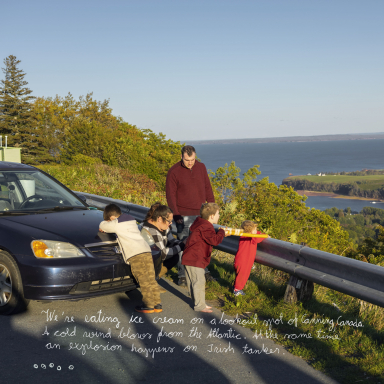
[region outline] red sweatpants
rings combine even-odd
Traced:
[[[241,237],[239,243],[239,247],[234,260],[234,267],[236,275],[234,286],[234,290],[242,290],[246,283],[249,278],[251,270],[255,260],[257,248],[257,243],[261,242],[264,238],[259,238]]]

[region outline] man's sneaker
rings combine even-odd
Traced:
[[[235,296],[243,296],[246,294],[241,290],[234,290],[233,293]]]
[[[143,305],[137,306],[135,307],[135,311],[143,313],[153,313],[155,312],[154,308],[151,308],[145,307],[144,303]]]
[[[205,276],[206,282],[213,281],[217,281],[217,279],[215,279],[209,272],[205,274]]]
[[[154,312],[162,312],[162,305],[160,304],[158,304],[154,306]]]
[[[185,287],[187,286],[186,279],[185,277],[180,277],[178,281],[178,285],[181,286]]]

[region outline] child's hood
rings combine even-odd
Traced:
[[[191,233],[192,232],[197,229],[204,229],[211,228],[214,226],[209,221],[204,219],[200,217],[197,217],[193,223],[190,228]]]
[[[136,221],[136,219],[132,216],[129,214],[122,213],[117,219],[118,223],[128,222],[129,221]]]

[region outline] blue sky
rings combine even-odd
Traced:
[[[141,128],[149,128],[174,140],[221,139],[374,132],[384,132],[384,0],[302,0],[253,0],[200,0],[188,1],[152,0],[66,1],[44,0],[0,2],[0,60],[12,54],[22,61],[20,66],[27,74],[26,79],[35,96],[65,96],[69,91],[77,98],[92,91],[96,100],[110,99],[114,114]]]

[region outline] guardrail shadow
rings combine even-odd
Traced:
[[[292,383],[292,380],[310,384],[324,383],[324,378],[319,378],[318,372],[307,373],[305,362],[292,356],[286,360],[282,354],[286,352],[281,347],[266,341],[261,344],[251,339],[245,340],[243,336],[239,339],[205,338],[206,334],[217,327],[222,332],[227,332],[230,327],[240,334],[243,330],[238,326],[215,326],[209,323],[219,322],[221,313],[203,314],[192,311],[187,305],[189,299],[169,283],[171,291],[168,295],[165,311],[161,313],[144,315],[134,311],[134,307],[141,301],[141,294],[137,291],[132,294],[130,298],[123,294],[119,294],[74,302],[52,302],[48,303],[32,302],[26,311],[17,315],[0,317],[1,341],[2,352],[0,362],[2,382],[14,382],[65,383],[69,382],[90,383],[139,383],[152,380],[158,384],[187,383],[193,381],[205,383]],[[99,311],[115,317],[122,323],[118,327],[113,323],[103,322],[92,324],[84,320]],[[186,337],[191,329],[193,318],[201,318],[204,322],[204,335],[202,339],[190,339]],[[185,323],[180,325],[154,323],[154,315],[161,319],[182,318]],[[256,351],[280,349],[275,354],[262,352],[250,355],[242,353],[245,343],[250,348]],[[166,332],[183,332],[183,336],[163,337],[156,341],[162,326]],[[213,348],[224,349],[229,342],[234,352],[210,352]],[[197,351],[185,351],[186,345],[196,344]],[[143,323],[130,322],[133,317],[139,316],[143,318]],[[146,334],[154,335],[149,339],[137,336]],[[107,329],[111,329],[111,336],[106,338],[101,335],[109,334]],[[122,349],[112,350],[114,345],[121,345]],[[56,322],[52,319],[57,315],[61,321]],[[90,337],[95,332],[99,332],[97,337]],[[125,336],[129,330],[132,337]],[[108,345],[110,350],[102,349]],[[48,313],[52,315],[48,322]],[[62,321],[68,316],[68,322]],[[325,382],[335,383],[331,380]]]
[[[161,330],[165,332],[183,332],[183,337],[175,338],[162,338],[162,344],[157,343],[156,339],[144,340],[145,347],[150,349],[160,345],[176,349],[177,354],[160,354],[153,359],[153,372],[148,372],[147,380],[156,379],[156,382],[173,383],[182,383],[192,381],[206,383],[226,382],[235,383],[286,383],[299,382],[311,384],[317,384],[325,382],[336,383],[334,380],[324,381],[324,377],[320,378],[321,374],[309,368],[302,359],[291,355],[282,347],[275,344],[269,340],[256,341],[251,338],[244,339],[242,332],[248,331],[237,325],[231,326],[219,325],[222,313],[217,311],[211,314],[199,313],[189,309],[185,310],[186,305],[179,301],[185,302],[190,306],[190,299],[184,295],[170,284],[164,285],[169,291],[168,295],[173,295],[172,299],[176,307],[182,307],[177,311],[182,313],[183,325],[153,324],[154,319],[174,319],[175,312],[163,305],[164,312],[144,316],[149,320],[142,324],[136,324],[133,331],[140,334],[147,333],[158,335]],[[127,317],[138,314],[134,312],[134,306],[140,302],[141,296],[137,292],[130,296],[135,302],[124,298],[120,299],[120,304]],[[201,318],[204,323],[198,326],[204,328],[202,339],[188,339],[187,335],[191,329],[195,318]],[[206,338],[210,331],[217,329],[221,332],[231,332],[229,328],[236,329],[235,333],[242,336],[235,338],[224,339],[217,337]],[[190,342],[197,347],[196,351],[185,351]],[[233,351],[224,352],[224,348],[228,348],[228,341]],[[243,353],[246,344],[248,353]],[[213,352],[215,348],[223,352]],[[211,325],[212,321],[218,325]],[[312,374],[307,373],[310,369]],[[252,349],[253,353],[249,353]]]

